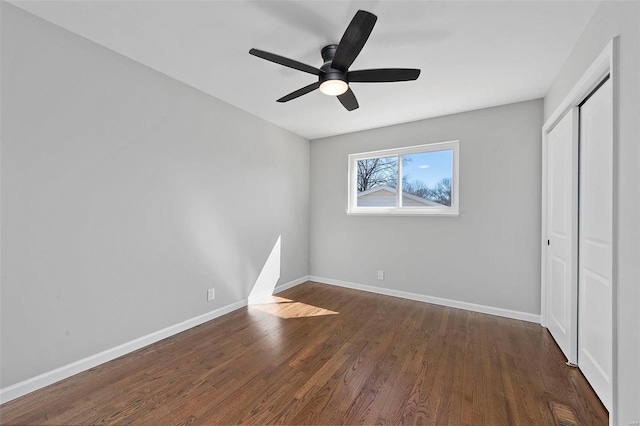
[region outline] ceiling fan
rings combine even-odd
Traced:
[[[355,15],[338,44],[331,44],[324,47],[320,52],[325,64],[318,68],[278,55],[257,49],[250,49],[250,54],[281,65],[318,76],[318,81],[297,90],[277,100],[277,102],[287,102],[318,89],[323,93],[327,95],[337,96],[342,105],[349,111],[356,110],[359,106],[356,98],[348,83],[367,83],[407,81],[416,80],[420,73],[420,69],[396,68],[368,69],[349,71],[350,67],[364,46],[372,31],[377,19],[376,15],[360,9]]]

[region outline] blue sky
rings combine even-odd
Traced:
[[[453,151],[448,150],[442,151],[435,151],[423,153],[407,155],[402,156],[406,159],[411,159],[405,164],[403,164],[403,176],[409,175],[408,181],[412,182],[419,180],[429,187],[433,187],[439,181],[443,178],[452,176],[452,157]]]

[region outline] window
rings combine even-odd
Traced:
[[[363,153],[349,155],[349,169],[348,214],[398,215],[459,215],[459,193],[458,170],[459,141],[451,141],[410,147]]]

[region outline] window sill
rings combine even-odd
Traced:
[[[441,217],[459,217],[459,212],[456,210],[449,210],[445,211],[441,210],[436,211],[432,210],[414,209],[368,209],[366,210],[358,209],[356,210],[347,210],[347,215],[352,216],[410,216]]]

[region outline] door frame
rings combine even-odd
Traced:
[[[548,236],[547,221],[547,175],[548,135],[558,122],[568,113],[574,113],[579,106],[598,86],[608,74],[612,84],[613,128],[612,142],[613,146],[612,166],[613,174],[613,204],[612,245],[613,249],[612,282],[612,407],[609,417],[610,424],[617,424],[616,408],[617,402],[617,287],[617,234],[618,186],[617,182],[618,170],[618,113],[617,100],[618,88],[617,67],[618,37],[614,37],[606,46],[543,125],[542,130],[542,152],[541,245],[541,325],[546,328],[548,323],[547,312],[549,305],[547,298],[547,242]],[[577,307],[578,299],[576,294],[571,296],[572,302],[577,305],[570,310],[574,316],[571,320],[572,328],[571,333],[572,337],[570,363],[577,364],[577,329],[578,311]],[[577,223],[577,216],[572,219]]]

